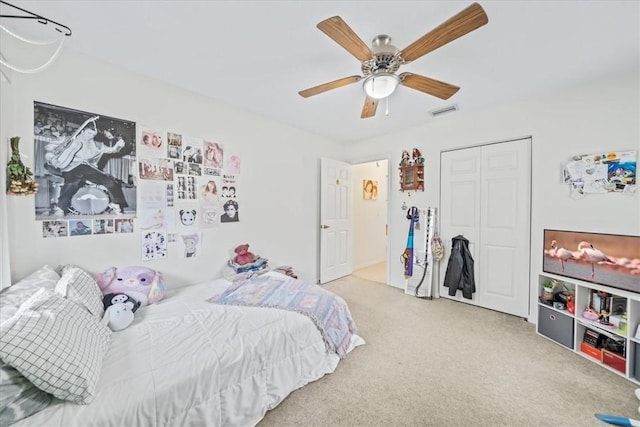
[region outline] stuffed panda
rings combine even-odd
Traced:
[[[179,212],[181,223],[185,226],[190,226],[194,224],[196,220],[196,210],[189,210],[181,209]]]
[[[104,295],[103,300],[104,309],[106,310],[112,305],[122,303],[129,307],[130,310],[135,313],[136,310],[141,306],[141,302],[137,301],[134,299],[123,293],[111,293]]]

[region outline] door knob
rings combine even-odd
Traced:
[[[325,226],[324,224],[319,227],[322,229],[326,229],[331,227],[327,225],[326,224]]]

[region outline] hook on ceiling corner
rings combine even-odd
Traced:
[[[68,26],[29,11],[2,0],[0,0],[0,3],[10,7],[19,10],[27,15],[0,15],[0,18],[27,19],[34,19],[38,22],[45,25],[49,23],[55,25],[55,30],[62,33],[66,36],[72,36],[72,30]]]

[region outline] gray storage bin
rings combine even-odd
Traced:
[[[571,349],[574,347],[574,319],[570,316],[540,305],[539,306],[539,312],[537,329],[539,333]]]

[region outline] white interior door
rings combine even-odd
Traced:
[[[530,139],[525,139],[441,153],[441,236],[445,245],[445,256],[440,273],[441,295],[448,297],[448,288],[442,286],[451,249],[451,237],[461,234],[470,241],[469,247],[474,261],[476,292],[471,300],[463,299],[460,291],[452,298],[522,317],[527,317],[529,310],[530,215]]]
[[[478,289],[482,306],[522,317],[528,317],[529,311],[530,216],[530,138],[506,143],[494,144],[482,147],[482,179],[480,221],[480,252],[481,268],[479,282],[483,285]]]
[[[446,152],[441,153],[441,184],[440,235],[445,251],[445,256],[441,263],[440,272],[440,294],[445,297],[462,300],[462,294],[459,290],[453,297],[448,294],[449,288],[442,286],[444,279],[452,246],[452,238],[458,235],[462,235],[469,240],[469,249],[474,260],[477,260],[477,246],[480,236],[480,207],[481,151],[480,147]],[[476,304],[478,303],[478,293],[474,293],[471,300],[464,301]],[[478,277],[479,264],[474,261],[474,277]]]
[[[352,273],[352,196],[351,165],[335,160],[322,158],[321,163],[320,238],[320,283],[325,283]]]

